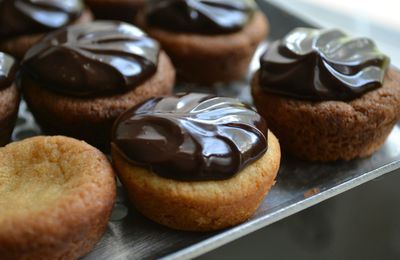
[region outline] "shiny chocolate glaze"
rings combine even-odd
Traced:
[[[84,8],[83,2],[80,0],[0,0],[0,37],[10,37],[25,34],[45,32],[60,28],[72,23],[80,16]]]
[[[236,32],[242,29],[250,20],[256,9],[256,3],[252,0],[167,0],[164,1],[154,0],[149,1],[146,19],[148,25],[172,31],[179,32],[202,34],[219,34]]]
[[[115,122],[113,132],[113,147],[132,163],[146,167],[163,177],[179,180],[192,181],[217,180],[230,178],[250,163],[261,157],[267,151],[267,125],[263,118],[256,112],[236,99],[210,96],[203,94],[191,93],[189,94],[181,94],[173,97],[155,98],[150,99],[126,112]]]
[[[365,93],[381,86],[389,63],[389,58],[379,51],[372,40],[365,38],[352,38],[338,30],[322,30],[307,28],[297,28],[291,32],[283,39],[272,43],[261,59],[261,67],[259,75],[259,81],[262,88],[266,91],[300,99],[313,100],[350,100],[356,98]]]
[[[17,64],[14,58],[4,53],[0,52],[0,90],[9,87],[13,83],[17,69]]]
[[[120,93],[130,90],[139,85],[153,75],[157,71],[158,59],[160,50],[159,45],[155,40],[147,37],[145,33],[133,25],[116,21],[98,21],[89,23],[71,26],[61,29],[48,35],[30,49],[25,56],[22,63],[23,75],[29,75],[49,89],[66,95],[88,97],[100,95],[108,95]]]

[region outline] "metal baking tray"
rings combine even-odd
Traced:
[[[96,259],[135,259],[152,258],[184,259],[193,258],[286,217],[371,180],[385,174],[400,168],[400,123],[394,129],[382,149],[370,157],[349,162],[321,163],[310,163],[288,157],[284,154],[277,182],[252,218],[246,222],[235,227],[217,232],[207,233],[180,232],[159,225],[145,218],[132,207],[126,197],[120,182],[118,186],[118,198],[106,232],[101,240],[92,252],[83,258],[87,260]],[[270,19],[272,29],[269,39],[273,40],[281,37],[294,27],[310,25],[266,2],[259,1],[260,6]],[[220,95],[237,97],[247,103],[251,103],[248,80],[225,86],[216,86],[212,88],[203,88],[196,86],[178,86],[176,91],[202,91],[213,92]],[[30,136],[39,135],[40,131],[24,102],[22,102],[16,129],[13,136],[14,140],[19,140]],[[268,43],[264,43],[259,49],[250,70],[251,72],[257,69],[258,57]]]

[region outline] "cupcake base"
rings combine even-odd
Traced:
[[[1,170],[0,197],[1,212],[0,217],[0,254],[2,259],[76,259],[88,253],[101,237],[107,226],[108,220],[112,210],[116,195],[116,186],[114,172],[106,157],[96,149],[83,142],[69,138],[59,137],[36,137],[13,143],[0,149],[0,166]]]
[[[359,157],[369,156],[380,148],[393,128],[400,118],[400,73],[390,68],[385,78],[384,84],[381,88],[371,91],[358,98],[348,102],[334,101],[313,102],[295,99],[265,92],[259,86],[257,73],[253,79],[252,90],[254,101],[259,113],[266,119],[270,128],[279,138],[283,150],[297,157],[313,161],[324,161],[349,160]]]
[[[278,141],[270,131],[268,137],[268,151],[258,160],[247,167],[230,179],[218,181],[209,181],[189,182],[172,180],[161,177],[144,168],[138,167],[131,164],[123,157],[114,146],[112,150],[113,162],[130,199],[141,213],[158,223],[175,229],[193,231],[209,231],[221,229],[238,224],[245,221],[252,216],[273,184],[280,165],[280,149]]]
[[[153,27],[146,26],[143,15],[139,16],[138,23],[150,36],[158,40],[171,58],[177,70],[179,80],[187,82],[203,84],[224,83],[242,79],[246,76],[250,62],[258,45],[266,38],[268,31],[268,21],[262,12],[257,11],[248,25],[239,32],[219,35],[203,35],[171,32]]]
[[[97,147],[103,149],[109,149],[111,137],[111,132],[112,126],[115,120],[121,113],[151,97],[167,95],[171,93],[174,85],[175,75],[175,71],[169,59],[165,53],[161,53],[157,72],[153,76],[136,88],[126,93],[118,95],[93,98],[80,98],[61,95],[48,90],[35,81],[28,77],[22,77],[20,83],[23,89],[25,99],[36,120],[44,132],[51,134],[60,134],[69,136],[84,140]]]
[[[18,92],[17,88],[13,83],[13,85],[0,91],[0,146],[3,146],[9,142],[16,122],[20,100],[20,96]]]

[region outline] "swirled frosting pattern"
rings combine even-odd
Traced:
[[[365,38],[352,38],[338,30],[322,30],[307,28],[297,28],[291,32],[283,39],[272,43],[268,50],[261,58],[261,67],[259,75],[259,81],[261,86],[265,91],[284,95],[296,98],[310,100],[350,100],[356,98],[365,93],[381,86],[389,63],[389,58],[379,51],[372,40]]]
[[[114,21],[98,21],[94,22],[66,27],[48,35],[28,51],[22,63],[24,73],[39,81],[48,88],[54,91],[73,96],[86,96],[107,95],[125,92],[139,85],[153,75],[157,71],[158,59],[160,50],[159,45],[156,41],[148,37],[138,28],[126,23]]]
[[[5,37],[16,36],[21,34],[32,33],[45,32],[57,29],[68,25],[75,21],[81,14],[84,8],[83,2],[80,0],[0,0],[0,36]]]
[[[256,9],[256,3],[252,0],[167,0],[163,1],[153,0],[149,2],[149,7],[147,13],[147,24],[153,26],[172,31],[203,34],[218,34],[235,32],[240,30],[248,23]]]
[[[230,178],[250,163],[261,157],[267,151],[267,127],[263,118],[256,112],[236,99],[210,96],[204,94],[190,93],[170,97],[150,99],[142,104],[126,112],[116,121],[113,131],[113,146],[131,162],[149,168],[157,174],[167,178],[190,181],[213,180]]]
[[[17,69],[17,64],[14,58],[4,53],[0,52],[0,90],[8,87],[13,83]]]

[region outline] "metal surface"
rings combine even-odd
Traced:
[[[288,216],[391,171],[400,168],[400,125],[397,125],[389,137],[382,149],[369,158],[345,162],[328,163],[323,164],[315,163],[309,163],[291,158],[284,157],[277,182],[252,218],[245,223],[227,230],[211,233],[197,233],[176,231],[159,225],[148,220],[135,210],[126,199],[122,186],[118,183],[118,199],[106,232],[102,239],[91,253],[83,259],[136,259],[165,257],[171,259],[182,258],[186,259],[195,257]],[[263,10],[267,12],[273,27],[279,25],[279,31],[272,31],[272,38],[280,37],[292,27],[306,24],[266,3],[260,3]],[[17,126],[13,138],[17,140],[40,134],[40,131],[26,107],[22,102]],[[213,92],[221,95],[236,96],[246,102],[251,102],[247,80],[228,86],[219,86],[212,88],[207,88],[207,92]],[[205,91],[205,89],[194,86],[180,86],[177,91],[198,90]],[[257,57],[252,64],[252,70],[257,69]]]

